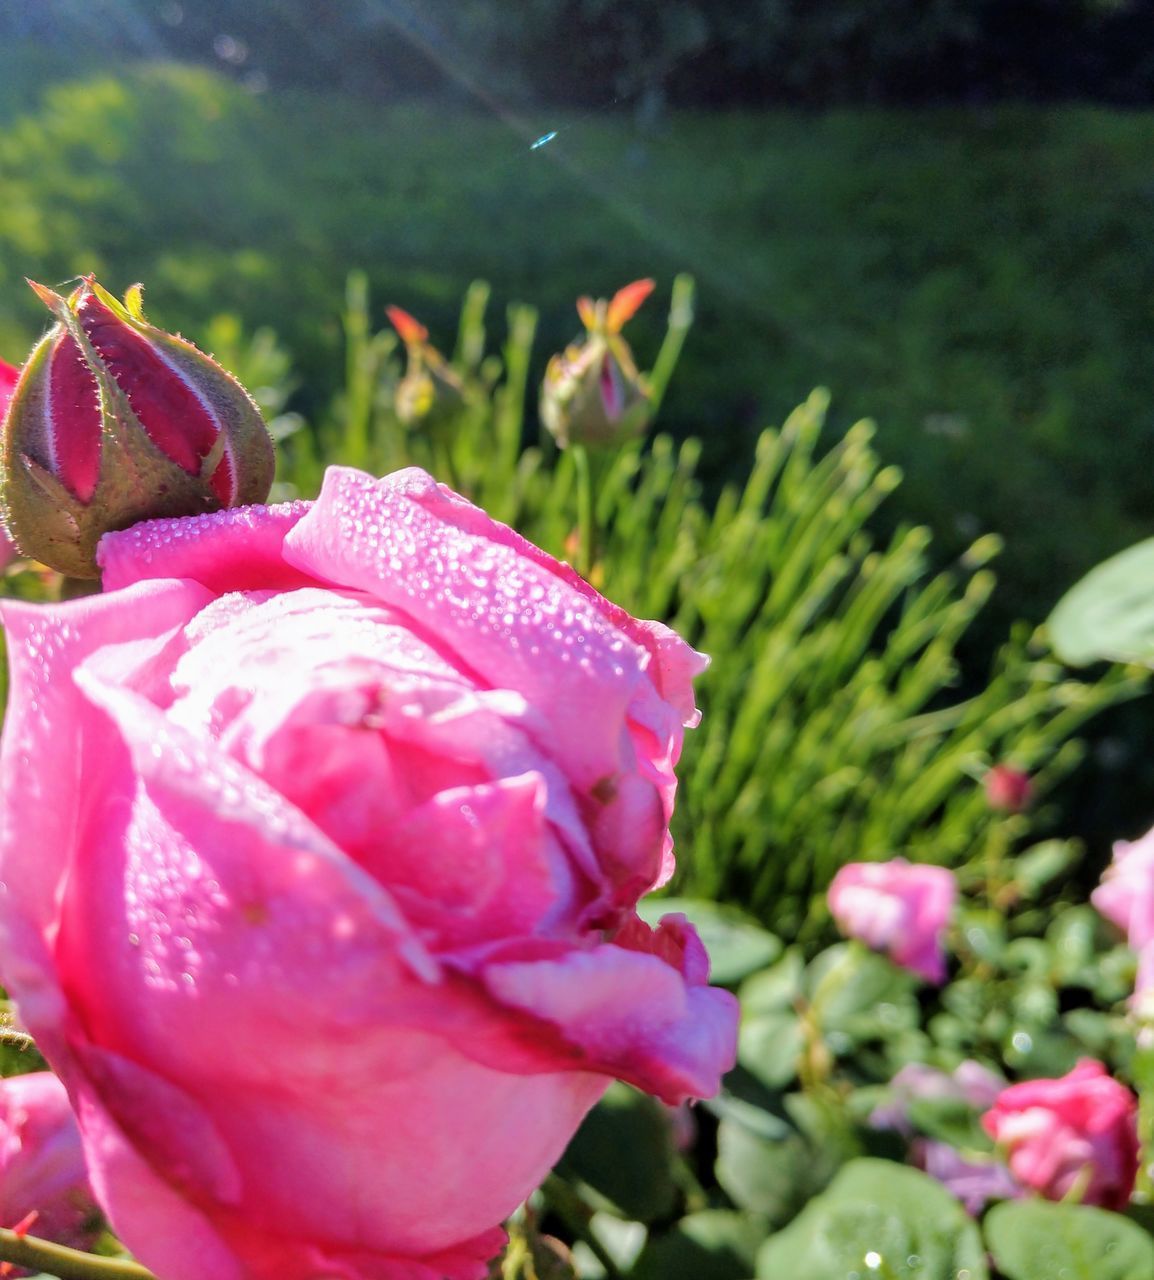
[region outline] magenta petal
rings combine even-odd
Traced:
[[[503,541],[489,540],[494,524],[478,512],[471,523],[485,527],[465,530],[445,517],[459,512],[461,504],[446,502],[432,478],[412,468],[377,481],[356,471],[330,468],[320,498],[286,540],[286,556],[304,572],[365,591],[402,612],[456,655],[457,661],[489,687],[517,690],[538,710],[550,734],[549,748],[580,786],[589,788],[621,767],[626,713],[647,662],[646,652],[611,623],[593,599],[557,574],[554,567]]]
[[[674,1105],[692,1097],[710,1097],[718,1091],[721,1075],[733,1066],[738,1009],[736,997],[724,990],[687,983],[680,973],[660,957],[605,944],[590,951],[572,950],[559,959],[491,964],[479,975],[496,999],[552,1026],[573,1050],[575,1061],[584,1061],[591,1069],[613,1073]]]
[[[92,1183],[114,1229],[144,1265],[170,1280],[248,1280],[240,1264],[198,1206],[181,1196],[142,1156],[110,1116],[91,1083],[82,1077],[74,1078],[77,1115],[83,1132]]]
[[[694,650],[672,630],[660,622],[638,620],[599,593],[566,563],[559,562],[509,527],[491,518],[487,513],[416,468],[387,477],[382,483],[403,484],[410,500],[419,504],[442,521],[471,535],[511,549],[558,578],[589,601],[610,624],[650,654],[652,662],[648,672],[662,697],[674,704],[687,726],[698,723],[699,716],[694,705],[691,680],[705,669],[710,659]],[[339,469],[331,468],[329,474],[336,474]]]
[[[20,928],[22,921],[36,930],[46,928],[54,912],[56,890],[74,849],[73,834],[81,801],[72,780],[83,773],[98,781],[102,771],[101,726],[71,678],[72,669],[98,647],[124,642],[140,645],[163,638],[195,615],[209,597],[203,589],[189,582],[148,582],[120,596],[92,596],[56,607],[5,601],[1,610],[8,640],[11,690],[4,728],[2,821],[0,844],[0,893],[6,884],[17,897],[0,915],[0,969],[16,985],[11,966],[22,962],[18,947],[9,960],[3,932]]]
[[[257,589],[288,589],[316,582],[286,563],[282,552],[285,537],[309,510],[309,503],[296,502],[272,506],[238,507],[200,516],[146,521],[123,531],[106,534],[99,543],[97,556],[106,593],[146,579],[167,578],[189,578],[218,593]]]

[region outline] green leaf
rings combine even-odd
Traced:
[[[805,968],[803,953],[797,948],[790,948],[771,966],[756,973],[741,984],[739,994],[743,1015],[793,1009],[802,991]]]
[[[789,1220],[832,1173],[827,1152],[817,1149],[798,1132],[777,1140],[769,1139],[728,1114],[721,1122],[718,1132],[718,1154],[715,1170],[718,1183],[738,1207],[763,1216],[772,1224],[780,1224]]]
[[[986,1240],[999,1270],[1010,1280],[1149,1280],[1154,1274],[1154,1241],[1141,1227],[1121,1215],[1096,1208],[1036,1201],[1011,1201],[995,1206],[984,1221]]]
[[[668,1233],[650,1239],[630,1274],[630,1280],[746,1280],[753,1273],[757,1250],[767,1234],[764,1225],[751,1215],[724,1210],[706,1210],[683,1217]]]
[[[867,1158],[849,1162],[823,1194],[809,1204],[791,1225],[769,1239],[758,1255],[757,1277],[768,1280],[833,1280],[855,1274],[862,1280],[895,1280],[899,1277],[916,1276],[918,1280],[955,1280],[964,1273],[968,1280],[988,1280],[985,1254],[976,1226],[951,1194],[928,1175],[892,1162]]]
[[[1150,663],[1154,656],[1154,539],[1147,539],[1096,566],[1062,598],[1046,624],[1055,652],[1064,662],[1077,666],[1104,660]]]
[[[673,913],[684,914],[698,932],[710,956],[712,982],[724,985],[732,985],[776,960],[783,950],[780,940],[739,909],[707,901],[681,898],[655,898],[639,903],[638,913],[649,924],[656,925],[662,916]]]
[[[840,1053],[851,1042],[888,1038],[898,1031],[917,1025],[918,1013],[913,993],[915,982],[914,977],[881,956],[855,945],[844,944],[829,948],[818,956],[810,966],[806,979],[814,1014],[832,1049]]]
[[[1028,900],[1033,900],[1047,886],[1070,870],[1079,859],[1081,851],[1075,841],[1052,839],[1036,844],[1015,856],[1013,863],[1014,882],[1022,896]]]
[[[798,1064],[804,1045],[804,1034],[800,1019],[790,1011],[770,1012],[743,1018],[738,1041],[738,1062],[757,1079],[772,1089],[782,1088],[797,1077]]]
[[[600,1195],[621,1216],[645,1223],[668,1213],[672,1208],[676,1191],[672,1169],[675,1154],[670,1123],[658,1104],[648,1097],[624,1085],[614,1083],[585,1120],[563,1157],[559,1172],[568,1177],[576,1177]]]

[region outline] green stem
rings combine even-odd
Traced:
[[[103,1257],[78,1251],[31,1236],[21,1236],[12,1230],[0,1228],[0,1260],[66,1280],[156,1280],[152,1273],[138,1264],[127,1260]]]
[[[577,492],[579,544],[577,572],[588,580],[592,571],[594,559],[594,519],[593,486],[589,455],[585,446],[576,442],[571,447],[577,478]]]
[[[577,1193],[554,1172],[545,1181],[542,1190],[550,1207],[556,1212],[576,1238],[582,1241],[594,1255],[606,1274],[607,1280],[622,1280],[621,1272],[611,1256],[593,1232],[590,1223],[591,1211]]]
[[[693,278],[686,274],[680,274],[674,280],[667,331],[660,351],[648,378],[651,395],[652,414],[656,416],[667,387],[678,362],[686,336],[693,322],[693,305],[695,286]]]

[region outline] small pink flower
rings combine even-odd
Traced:
[[[1113,860],[1091,897],[1092,904],[1106,918],[1123,930],[1129,946],[1139,952],[1154,940],[1154,829],[1134,842],[1118,841],[1113,845]]]
[[[894,963],[934,983],[942,983],[946,973],[941,941],[957,894],[954,873],[943,867],[910,864],[902,858],[883,863],[851,863],[841,868],[830,885],[827,902],[842,933],[888,955]]]
[[[951,1074],[923,1063],[908,1063],[895,1074],[889,1085],[890,1099],[871,1113],[869,1121],[872,1128],[897,1130],[908,1135],[914,1131],[908,1116],[911,1104],[924,1100],[953,1100],[964,1103],[976,1111],[987,1109],[1005,1087],[1005,1081],[980,1063],[967,1058]]]
[[[13,1229],[32,1214],[31,1234],[73,1247],[86,1248],[95,1236],[90,1226],[98,1213],[88,1183],[80,1135],[62,1082],[50,1072],[38,1072],[0,1080],[0,1226]]]
[[[1128,1204],[1138,1170],[1137,1102],[1130,1090],[1110,1077],[1102,1063],[1084,1058],[1064,1078],[1030,1080],[1006,1088],[981,1123],[1006,1154],[1010,1170],[1018,1181],[1050,1200],[1061,1200],[1073,1192],[1084,1203],[1121,1211]]]
[[[1028,808],[1032,800],[1033,788],[1029,775],[1023,771],[1006,765],[999,764],[991,768],[985,776],[984,783],[988,803],[992,809],[1010,813],[1019,813]]]

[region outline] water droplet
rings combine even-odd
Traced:
[[[882,1263],[882,1257],[878,1252],[871,1250],[865,1254],[863,1260],[868,1269],[875,1270],[879,1269]]]
[[[1032,1037],[1027,1033],[1023,1031],[1018,1031],[1013,1034],[1011,1041],[1014,1050],[1021,1054],[1025,1054],[1029,1053],[1033,1046]]]

